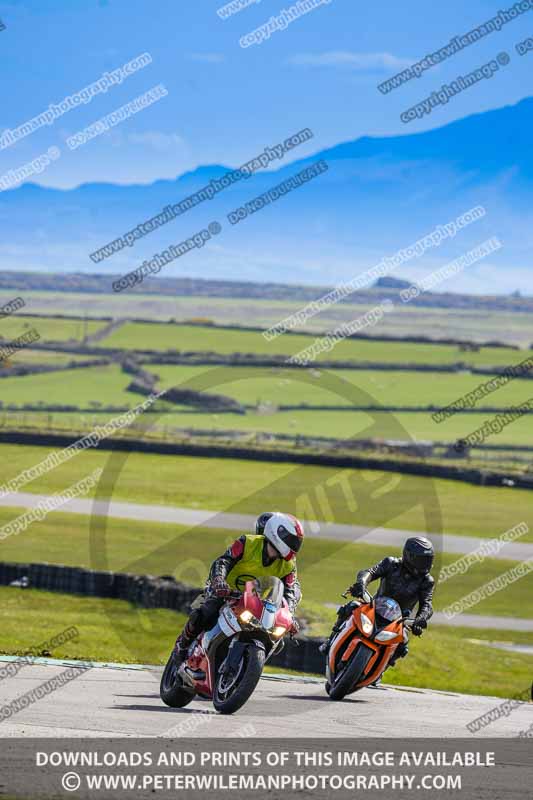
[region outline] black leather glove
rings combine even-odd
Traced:
[[[423,634],[423,630],[427,628],[427,620],[423,617],[417,616],[413,624],[411,629],[414,635],[419,636]]]
[[[363,598],[365,591],[365,587],[360,583],[355,582],[350,588],[349,586],[348,592],[354,597],[358,597]]]
[[[224,578],[217,576],[212,579],[211,583],[211,587],[215,595],[220,598],[226,597],[230,595],[232,590]]]

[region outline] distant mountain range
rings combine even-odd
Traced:
[[[0,194],[0,212],[4,233],[0,247],[0,269],[11,270],[120,274],[136,267],[171,244],[176,244],[216,220],[222,224],[222,232],[201,250],[193,250],[165,267],[160,275],[261,282],[321,285],[347,280],[476,205],[485,206],[487,215],[420,259],[401,264],[402,277],[413,280],[490,237],[497,236],[505,247],[442,286],[444,291],[507,294],[518,288],[533,295],[532,243],[533,233],[533,156],[530,137],[533,126],[533,99],[527,98],[516,105],[468,117],[430,132],[383,138],[364,138],[338,145],[273,172],[262,172],[240,181],[95,266],[88,255],[215,179],[219,180],[231,168],[220,165],[204,166],[173,180],[159,180],[149,185],[86,184],[71,190],[54,190],[30,183]],[[329,166],[328,171],[235,225],[229,224],[226,214],[322,158]]]
[[[277,283],[259,283],[240,281],[226,281],[203,279],[154,277],[152,280],[132,289],[132,293],[171,297],[200,297],[297,301],[303,304],[317,299],[331,290],[331,286],[308,286]],[[92,295],[107,294],[112,291],[112,282],[119,276],[82,273],[35,273],[18,271],[14,272],[0,271],[0,289],[23,293],[31,291],[67,292]],[[413,306],[422,307],[488,311],[522,312],[533,313],[533,297],[474,295],[455,293],[425,292],[410,301]],[[400,290],[411,285],[408,281],[397,278],[380,278],[372,287],[362,290],[338,301],[344,303],[376,304],[387,298],[397,300]]]

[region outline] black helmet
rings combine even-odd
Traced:
[[[430,572],[434,558],[434,549],[432,544],[426,537],[420,536],[416,536],[406,540],[403,550],[402,562],[406,569],[412,574],[420,577],[426,575]]]
[[[260,514],[256,521],[255,526],[256,535],[263,535],[264,533],[265,526],[269,519],[273,516],[275,512],[265,512]]]

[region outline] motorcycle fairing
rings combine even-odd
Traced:
[[[375,610],[371,604],[361,604],[353,609],[351,614],[341,627],[330,646],[327,667],[327,673],[328,681],[333,674],[334,676],[338,663],[349,661],[358,646],[363,644],[374,652],[369,661],[365,671],[363,680],[357,681],[357,688],[362,688],[374,682],[384,671],[398,645],[403,639],[403,628],[401,617],[398,617],[397,610],[390,607],[391,615],[394,619],[387,625],[377,630]],[[374,637],[379,633],[386,630],[396,633],[395,637],[387,642],[374,642]],[[371,633],[365,633],[362,614],[373,624]],[[339,659],[339,653],[347,640],[348,644]]]
[[[226,605],[222,609],[219,615],[218,624],[220,628],[228,638],[241,631],[241,625],[231,607]]]

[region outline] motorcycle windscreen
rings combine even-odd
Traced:
[[[380,617],[388,622],[392,622],[401,619],[402,613],[400,606],[394,599],[384,596],[377,596],[375,599],[375,611]]]
[[[260,578],[256,582],[256,591],[263,604],[263,612],[260,620],[262,625],[267,631],[274,627],[276,614],[283,604],[284,589],[284,585],[280,579],[272,576]]]

